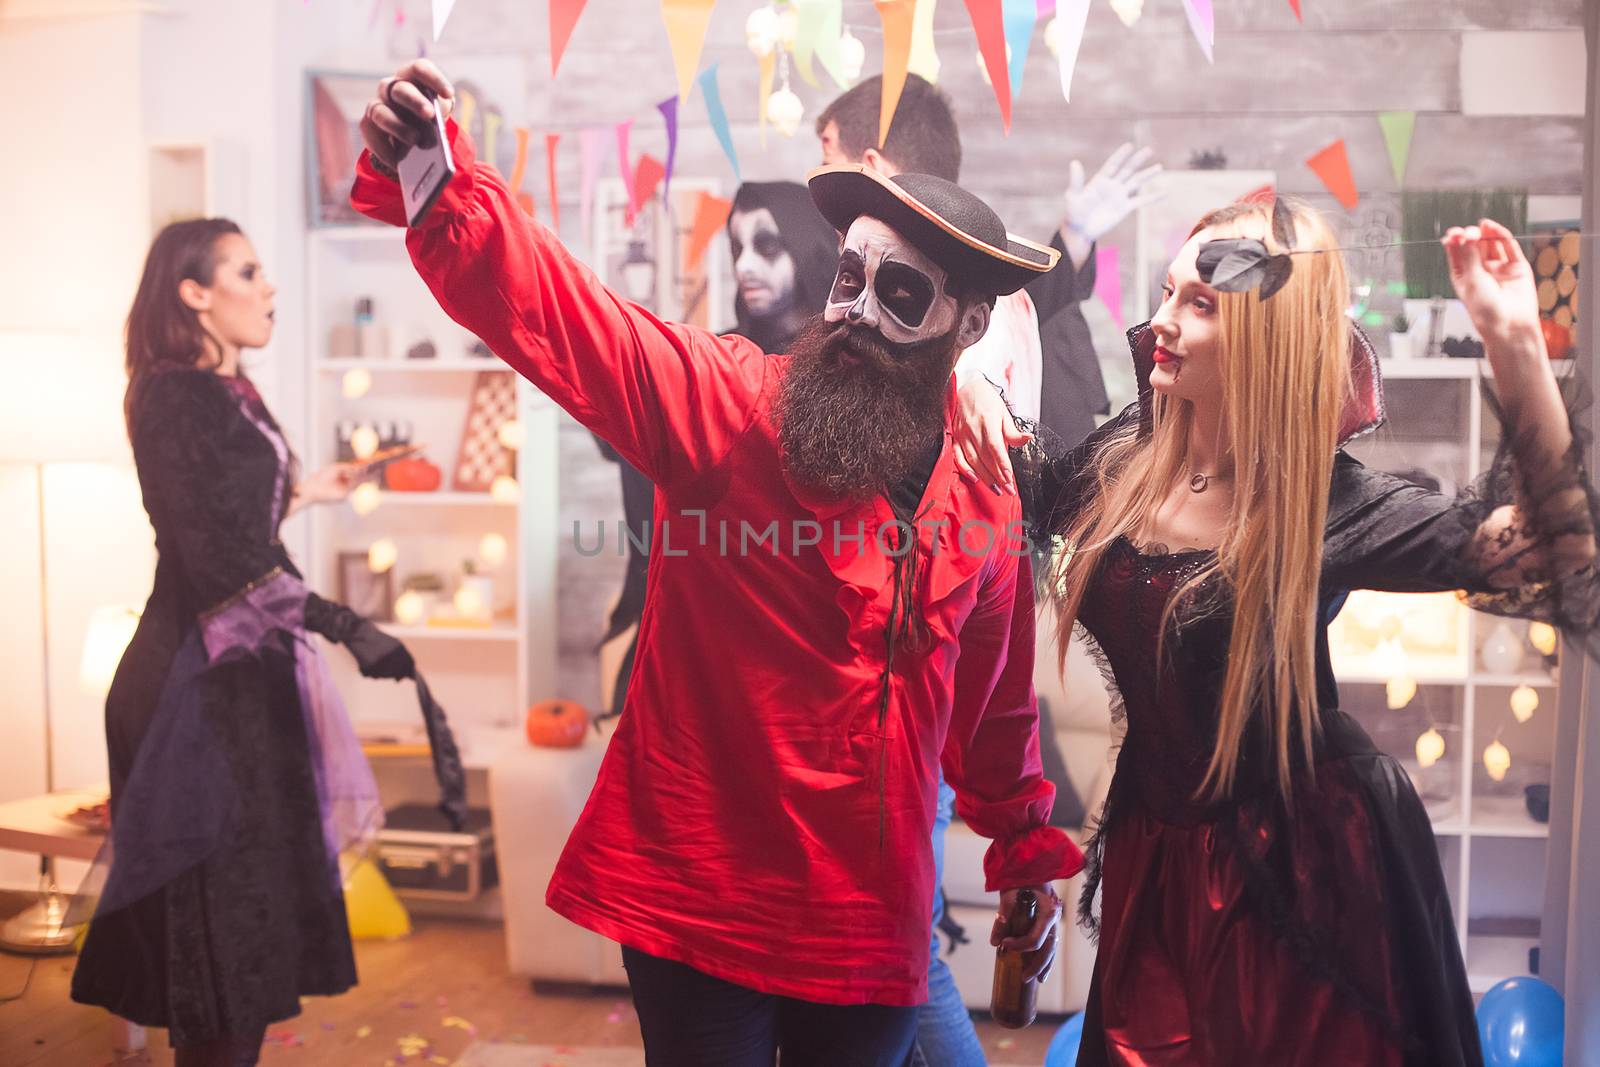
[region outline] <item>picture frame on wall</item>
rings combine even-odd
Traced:
[[[381,573],[372,573],[366,552],[339,552],[337,559],[338,600],[358,614],[374,622],[392,622],[394,597],[392,568]]]
[[[354,182],[356,163],[364,146],[358,127],[364,110],[383,74],[326,70],[310,70],[306,72],[305,145],[308,221],[312,227],[363,225],[383,225],[360,214],[350,204],[350,193]]]

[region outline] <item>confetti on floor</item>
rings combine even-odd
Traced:
[[[372,1032],[372,1027],[368,1025],[362,1025],[356,1030],[355,1035],[358,1039],[363,1039],[369,1036]]]

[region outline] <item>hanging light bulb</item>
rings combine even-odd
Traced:
[[[1046,47],[1053,58],[1059,59],[1061,30],[1060,25],[1060,17],[1051,17],[1045,27],[1043,38]]]
[[[425,608],[425,603],[422,597],[414,590],[406,590],[397,597],[394,604],[394,611],[397,621],[405,625],[414,625],[422,621]]]
[[[352,508],[358,516],[366,517],[377,509],[381,501],[381,493],[378,486],[375,482],[368,481],[360,484],[351,492],[350,499]]]
[[[1526,723],[1532,718],[1539,705],[1539,697],[1537,691],[1530,686],[1522,685],[1513,690],[1510,697],[1510,707],[1515,718],[1518,723]]]
[[[768,100],[766,113],[768,121],[785,137],[792,137],[798,128],[804,112],[804,106],[799,97],[786,84],[772,93]]]
[[[864,44],[849,31],[845,30],[840,36],[837,46],[837,57],[840,74],[847,83],[855,83],[860,77],[865,63],[866,53]]]
[[[480,559],[487,567],[495,568],[504,563],[508,556],[509,546],[507,539],[496,531],[484,535],[480,542],[478,553]]]
[[[780,20],[777,11],[770,6],[754,9],[747,18],[745,30],[747,46],[758,59],[771,54],[778,45],[781,34]]]
[[[520,448],[524,439],[524,428],[519,419],[509,419],[502,423],[497,433],[498,442],[505,448],[514,451]]]
[[[384,573],[393,567],[398,557],[398,550],[394,541],[389,538],[382,538],[372,543],[368,551],[368,565],[371,572],[377,574]]]
[[[344,373],[342,380],[342,394],[344,398],[353,400],[358,399],[370,391],[373,383],[371,372],[365,368],[352,368]]]
[[[1511,755],[1507,747],[1497,739],[1485,748],[1483,755],[1484,767],[1491,778],[1496,781],[1504,781],[1511,764]]]
[[[1110,5],[1124,25],[1131,28],[1139,21],[1144,5],[1144,0],[1110,0]]]
[[[492,498],[496,503],[505,504],[515,504],[520,498],[520,488],[515,478],[509,475],[502,475],[495,478],[491,485],[490,493]]]
[[[366,460],[376,453],[380,444],[380,438],[375,428],[367,424],[363,424],[353,431],[350,438],[350,444],[354,457],[358,460]]]
[[[1418,737],[1415,744],[1415,750],[1420,766],[1426,768],[1433,766],[1444,755],[1446,744],[1443,736],[1435,727],[1431,727]]]
[[[1400,710],[1408,706],[1415,696],[1418,688],[1416,680],[1408,675],[1401,675],[1390,679],[1386,684],[1386,697],[1387,705],[1390,710]]]
[[[776,14],[777,24],[777,43],[786,51],[793,51],[797,37],[798,21],[798,13],[792,4],[786,6]]]
[[[1529,624],[1528,639],[1535,649],[1543,655],[1548,656],[1554,655],[1558,644],[1558,635],[1556,629],[1548,623],[1535,621]]]

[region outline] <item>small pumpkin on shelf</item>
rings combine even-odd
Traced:
[[[526,720],[526,736],[533,746],[556,748],[575,748],[583,744],[590,722],[587,710],[577,703],[569,700],[554,699],[538,702],[528,709]]]
[[[442,481],[442,473],[439,467],[420,457],[412,457],[391,462],[384,470],[384,480],[387,490],[398,492],[431,492],[438,489]]]

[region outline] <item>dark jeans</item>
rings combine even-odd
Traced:
[[[623,947],[622,952],[645,1045],[647,1067],[773,1067],[781,1050],[783,1067],[902,1067],[908,1062],[916,1031],[917,1008],[874,1005],[827,1005],[767,994],[714,978],[686,965]]]

